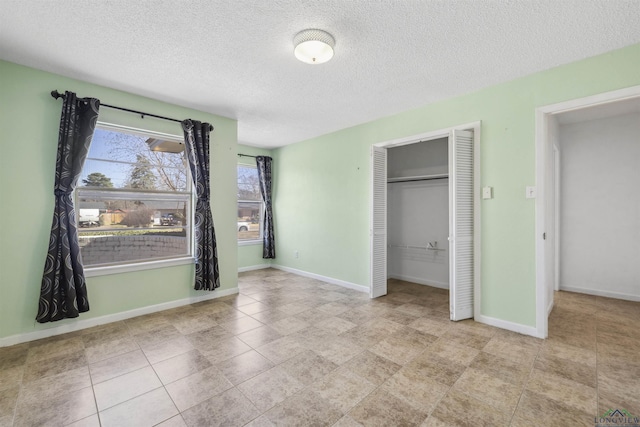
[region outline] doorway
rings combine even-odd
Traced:
[[[387,149],[444,138],[448,140],[448,161],[449,223],[448,237],[450,314],[451,320],[460,320],[475,317],[480,305],[479,280],[480,275],[479,254],[479,144],[480,122],[470,124],[372,145],[371,190],[371,242],[370,246],[371,266],[370,294],[372,298],[386,295],[388,274],[387,267],[389,245],[387,231],[387,216],[388,212],[387,199]],[[429,248],[429,242],[425,242],[419,247]]]
[[[578,271],[574,266],[577,259],[589,268],[600,268],[599,274],[607,274],[601,268],[619,261],[614,257],[607,258],[613,251],[605,249],[604,257],[589,261],[590,251],[604,249],[606,245],[596,246],[607,239],[609,247],[614,248],[618,245],[611,223],[616,221],[602,213],[611,207],[606,201],[612,195],[620,200],[625,196],[615,196],[620,186],[611,177],[620,173],[619,162],[605,166],[607,154],[615,153],[621,148],[594,140],[593,135],[604,129],[615,131],[617,124],[609,119],[635,112],[640,115],[640,86],[629,88],[543,107],[536,110],[536,183],[538,194],[536,201],[536,332],[541,339],[548,336],[548,317],[554,305],[554,291],[561,289],[572,290],[572,282],[580,282],[581,291],[598,295],[616,297],[615,293],[596,289],[587,283],[590,278],[573,274],[567,274],[567,270]],[[596,188],[588,180],[598,175],[607,179],[610,187]],[[618,221],[630,223],[628,209],[623,208],[618,213],[628,215]],[[619,183],[627,184],[629,180],[620,175]],[[600,168],[594,168],[594,161],[601,162]],[[596,120],[596,126],[586,124]],[[638,166],[628,165],[627,170]],[[608,230],[601,234],[601,229]],[[590,277],[598,276],[590,273]],[[628,122],[634,122],[633,117]]]

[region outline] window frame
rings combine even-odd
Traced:
[[[88,266],[84,267],[85,277],[91,277],[147,270],[191,264],[195,263],[194,225],[196,196],[191,175],[190,168],[186,166],[186,190],[189,194],[187,206],[188,216],[187,226],[185,228],[186,239],[188,254],[170,257],[136,260],[111,264]],[[164,140],[178,142],[184,144],[184,137],[176,134],[171,134],[126,126],[105,122],[97,121],[96,129],[132,134],[144,137],[151,137]],[[75,207],[79,206],[78,201],[79,194],[83,188],[77,185],[73,195]],[[127,198],[138,192],[122,189],[121,194]],[[77,208],[76,223],[79,234],[81,229],[79,225],[79,208]],[[159,194],[181,194],[176,192],[155,191]],[[95,191],[101,192],[92,188],[86,191],[90,194]],[[148,195],[154,193],[147,190]],[[139,192],[141,196],[145,192]]]
[[[260,200],[245,200],[237,199],[236,206],[236,211],[238,210],[239,204],[243,202],[248,203],[260,203],[259,233],[259,237],[255,239],[244,239],[242,240],[238,238],[237,239],[238,246],[242,246],[259,245],[263,243],[263,238],[264,234],[263,225],[264,221],[263,220],[265,212],[265,205],[264,200],[260,192]],[[255,169],[257,174],[257,165],[253,164],[246,163],[242,163],[238,162],[236,166],[236,173],[239,167],[246,167]],[[238,175],[236,175],[236,188],[239,185],[238,180]],[[236,225],[236,236],[238,232]]]

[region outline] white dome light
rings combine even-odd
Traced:
[[[308,29],[300,32],[294,37],[293,42],[295,48],[294,53],[297,59],[308,64],[320,64],[328,61],[333,57],[334,53],[335,40],[331,34],[318,29]]]

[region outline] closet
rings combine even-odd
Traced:
[[[479,269],[478,197],[477,192],[479,176],[478,161],[479,156],[478,141],[480,121],[472,124],[386,142],[371,146],[371,214],[370,245],[371,267],[370,297],[376,298],[387,294],[387,279],[392,277],[449,289],[450,320],[474,318],[474,307],[479,306],[479,299],[474,290],[478,283]]]
[[[387,277],[425,285],[449,289],[449,217],[448,138],[441,138],[433,140],[426,141],[388,149],[387,178]]]

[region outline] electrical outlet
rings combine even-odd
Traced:
[[[294,252],[294,258],[298,259],[299,257],[299,251],[297,250],[295,251]]]

